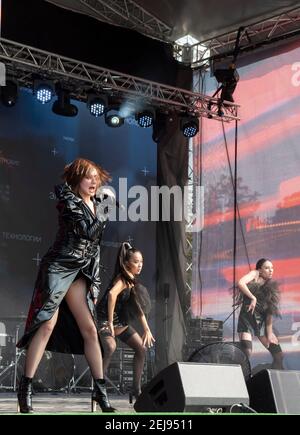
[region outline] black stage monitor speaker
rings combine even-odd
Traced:
[[[300,414],[300,371],[278,370],[269,369],[261,371],[251,378],[247,383],[250,400],[250,406],[258,412],[269,413]]]
[[[223,408],[227,410],[234,404],[243,403],[249,405],[249,399],[247,389],[242,370],[240,365],[210,364],[204,364],[185,362],[174,363],[161,371],[149,382],[135,403],[134,407],[137,412],[208,412],[210,408]]]

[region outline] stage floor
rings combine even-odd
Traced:
[[[91,402],[89,393],[38,393],[33,396],[33,405],[35,414],[41,413],[46,414],[59,414],[72,413],[76,414],[81,413],[91,413]],[[0,414],[17,414],[17,402],[16,393],[9,392],[0,392]],[[135,411],[132,404],[129,404],[128,395],[119,396],[121,395],[110,394],[110,398],[111,404],[121,413],[135,413]],[[100,409],[97,405],[97,412],[101,413]]]

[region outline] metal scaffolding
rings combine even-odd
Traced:
[[[231,30],[225,33],[204,39],[195,45],[184,46],[174,43],[173,32],[173,28],[149,12],[144,8],[132,0],[77,0],[80,11],[107,23],[137,31],[143,34],[173,45],[173,53],[175,58],[181,62],[189,64],[194,68],[203,66],[211,59],[228,57],[234,51],[237,35],[240,29]],[[242,35],[240,40],[241,52],[257,48],[264,44],[275,42],[281,38],[291,37],[299,32],[300,11],[300,7],[290,9],[270,17],[247,23],[243,25],[246,31]],[[54,0],[47,0],[53,3],[57,4],[61,6],[61,3]]]
[[[71,92],[71,97],[86,102],[88,91],[92,89],[96,92],[119,96],[130,101],[137,99],[158,108],[167,111],[187,112],[196,116],[201,116],[229,122],[238,119],[238,105],[229,102],[222,105],[223,117],[218,116],[218,108],[219,100],[199,93],[189,91],[142,79],[75,60],[11,41],[0,38],[0,59],[5,65],[8,76],[16,79],[21,86],[32,88],[33,76],[37,75],[42,78],[58,81]]]
[[[95,17],[110,24],[125,27],[139,32],[157,39],[166,41],[172,32],[172,28],[165,23],[154,16],[132,0],[80,0],[80,3],[92,11]]]
[[[240,42],[241,52],[256,48],[264,44],[268,44],[272,42],[276,42],[281,39],[292,37],[299,33],[300,13],[300,8],[295,8],[288,11],[266,19],[244,26],[245,30],[241,36]],[[216,37],[201,41],[200,43],[189,46],[188,48],[190,56],[190,63],[193,68],[203,65],[210,59],[219,58],[224,58],[230,55],[234,50],[239,28],[233,31]],[[185,48],[174,43],[174,52],[177,58],[184,57],[184,53]]]

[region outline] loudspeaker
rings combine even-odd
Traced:
[[[250,406],[258,412],[271,413],[300,414],[300,371],[290,371],[268,369],[261,371],[251,378],[247,383],[250,400]]]
[[[184,362],[181,362],[172,364],[157,374],[147,385],[135,403],[134,408],[138,412],[207,412],[209,408],[228,408],[234,404],[239,403],[249,404],[249,398],[242,370],[240,365],[210,364],[203,364]]]

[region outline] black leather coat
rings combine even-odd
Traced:
[[[27,347],[33,335],[44,321],[51,319],[59,306],[59,312],[58,319],[47,346],[47,350],[69,353],[83,354],[83,340],[76,322],[65,301],[64,297],[73,281],[80,276],[85,278],[87,285],[87,303],[96,324],[94,299],[98,297],[100,289],[99,261],[100,257],[100,243],[103,230],[106,224],[106,216],[100,199],[94,198],[96,217],[82,199],[74,194],[67,184],[56,186],[55,190],[59,201],[57,207],[59,214],[59,227],[55,242],[43,258],[41,262],[28,315],[24,334],[17,346],[22,347]]]

